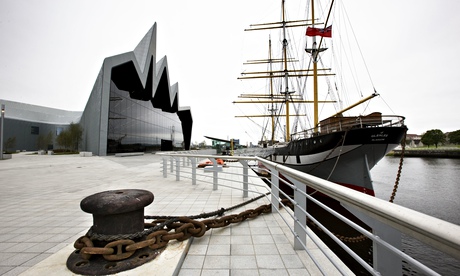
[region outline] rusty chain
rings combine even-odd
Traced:
[[[405,151],[406,144],[407,128],[406,131],[404,133],[404,135],[401,144],[402,147],[401,152],[400,160],[397,174],[394,186],[389,202],[393,203],[398,187],[401,173],[403,164]]]
[[[140,232],[135,233],[131,234],[123,234],[109,235],[94,233],[92,227],[89,230],[86,235],[90,237],[92,240],[105,241],[109,242],[109,241],[125,239],[136,239],[144,237],[155,231],[162,229],[167,225],[176,222],[180,216],[144,216],[145,219],[152,219],[156,220],[161,219],[166,219],[160,224],[151,226],[151,227]],[[243,206],[255,201],[261,198],[270,194],[269,191],[268,193],[262,194],[256,197],[241,203],[228,208],[222,208],[215,211],[192,216],[187,216],[187,218],[193,219],[197,219],[213,217],[217,216],[219,217],[223,215],[224,213]]]
[[[79,252],[83,259],[88,260],[94,255],[100,255],[105,259],[109,261],[117,261],[126,259],[133,255],[136,251],[147,247],[153,250],[164,248],[172,240],[183,241],[193,237],[201,237],[209,230],[215,228],[222,228],[234,223],[239,223],[245,220],[254,218],[262,214],[271,212],[271,204],[267,204],[259,206],[255,209],[249,209],[238,213],[211,219],[198,220],[188,217],[180,217],[158,216],[163,218],[157,219],[149,223],[144,223],[144,227],[149,230],[147,235],[143,238],[135,240],[123,238],[123,235],[117,235],[119,239],[110,241],[104,246],[96,246],[97,239],[98,235],[89,231],[86,235],[79,238],[75,241],[74,246]],[[336,236],[345,242],[357,242],[362,240],[358,238],[349,238],[337,235]],[[292,203],[287,199],[283,199],[282,204],[288,207],[292,207]],[[216,213],[221,213],[222,209],[213,212],[192,217],[201,217]],[[153,216],[145,216],[149,218]],[[234,207],[228,209],[236,208]]]
[[[139,233],[147,234],[136,241],[136,238],[132,239],[124,238],[124,235],[117,235],[118,240],[113,240],[109,242],[103,247],[94,245],[99,240],[95,239],[100,237],[108,238],[112,236],[97,235],[90,230],[86,235],[81,237],[75,241],[74,246],[79,251],[82,258],[86,260],[90,259],[92,255],[102,255],[103,258],[110,261],[115,261],[127,259],[134,254],[136,250],[142,249],[148,247],[153,250],[160,249],[166,246],[172,240],[184,241],[192,237],[202,237],[209,229],[224,227],[234,223],[238,223],[250,218],[254,218],[262,214],[271,212],[271,204],[262,205],[255,209],[249,209],[239,213],[212,219],[198,220],[188,217],[166,217],[155,220],[149,223],[144,223],[144,227],[148,230]],[[249,203],[257,199],[253,199],[227,209],[221,209],[211,213],[203,214],[194,217],[198,217],[209,216],[209,214],[221,214],[227,210],[233,209]],[[136,237],[141,234],[135,233]]]

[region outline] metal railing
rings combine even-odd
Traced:
[[[356,128],[363,128],[386,127],[399,127],[404,126],[405,117],[396,115],[391,115],[371,114],[366,116],[344,117],[334,117],[321,121],[319,125],[320,133],[323,134],[331,133],[339,131],[344,131]],[[299,132],[291,134],[291,140],[309,138],[317,135],[317,128],[310,128],[312,129],[303,130]]]
[[[258,157],[201,155],[194,152],[175,152],[173,153],[160,153],[163,157],[163,176],[167,177],[169,172],[175,175],[178,182],[182,177],[191,179],[192,185],[196,185],[197,181],[212,184],[215,191],[220,186],[235,189],[234,185],[227,185],[219,184],[219,180],[234,181],[232,177],[226,178],[227,172],[218,164],[217,159],[230,160],[240,163],[242,180],[240,187],[235,187],[242,191],[242,197],[248,197],[248,191],[255,192],[253,185],[258,185],[249,182],[249,178],[258,176],[249,173],[250,162],[262,164],[271,177],[263,180],[270,182],[270,186],[264,185],[271,195],[269,199],[272,205],[272,209],[279,213],[280,195],[289,198],[279,187],[281,183],[290,186],[294,192],[294,197],[290,199],[293,206],[292,211],[287,208],[287,213],[292,217],[293,224],[281,216],[293,234],[295,250],[305,250],[315,263],[319,270],[325,275],[324,270],[307,248],[307,236],[316,243],[316,238],[310,235],[306,225],[307,218],[311,220],[372,275],[402,275],[402,261],[423,274],[432,275],[440,274],[401,251],[401,232],[460,260],[460,226],[418,212],[344,187],[316,177]],[[307,203],[309,199],[345,223],[373,241],[373,266],[371,266],[311,215],[307,210]],[[373,232],[368,231],[307,194],[306,190],[307,186],[338,201],[356,216],[372,227]],[[346,274],[329,253],[318,246],[324,254],[341,273]],[[197,170],[198,161],[207,159],[211,161],[212,165],[202,170]]]

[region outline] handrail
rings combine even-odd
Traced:
[[[213,183],[216,190],[218,185],[218,174],[225,174],[218,170],[216,159],[221,159],[237,161],[243,164],[243,197],[248,195],[248,176],[247,169],[249,160],[261,163],[268,169],[272,176],[271,183],[271,202],[274,210],[278,210],[279,194],[283,193],[279,188],[279,182],[284,182],[294,188],[294,197],[293,201],[294,209],[290,214],[296,222],[291,230],[294,235],[294,249],[304,249],[310,254],[307,250],[305,236],[307,236],[305,215],[311,219],[306,207],[306,199],[316,201],[306,193],[306,185],[338,201],[343,205],[357,211],[363,215],[387,226],[383,232],[392,228],[399,240],[402,232],[460,260],[460,226],[421,213],[341,186],[328,181],[258,157],[250,156],[226,156],[204,155],[188,152],[172,152],[160,154],[173,159],[176,163],[176,180],[179,180],[179,175],[181,171],[179,158],[186,158],[192,160],[192,183],[196,184],[196,159],[208,159],[213,160]],[[329,210],[327,206],[322,207],[372,240],[374,244],[387,249],[388,253],[378,254],[374,251],[374,260],[384,259],[388,257],[389,251],[396,260],[404,260],[427,275],[437,275],[437,273],[404,253],[396,246],[378,234],[378,229],[374,229],[375,233],[370,233],[346,218]],[[372,268],[351,251],[345,244],[339,240],[327,229],[322,230],[334,240],[347,252],[360,263],[372,274],[380,274],[376,267]],[[278,173],[290,181],[289,183],[278,177]],[[396,269],[389,274],[400,273]],[[164,157],[164,166],[168,166],[167,161]],[[331,262],[341,271],[331,258]],[[315,222],[320,228],[325,227]],[[298,235],[302,231],[306,235]],[[163,167],[163,173],[167,170]],[[173,167],[171,162],[171,173]],[[267,184],[266,189],[270,189]]]
[[[366,116],[340,117],[332,117],[322,121],[319,124],[319,128],[321,133],[329,133],[348,130],[352,128],[361,128],[384,127],[399,127],[404,125],[405,117],[398,115],[382,115],[379,113],[375,114],[371,114]],[[304,130],[291,134],[291,137],[297,139],[313,137],[316,133],[316,128],[313,128]]]
[[[322,179],[261,158],[257,158],[259,162],[270,163],[276,167],[283,175],[292,177],[297,180],[303,182],[310,187],[335,199],[343,203],[357,208],[366,214],[394,228],[442,251],[460,260],[460,226],[442,220],[387,201],[358,192]]]

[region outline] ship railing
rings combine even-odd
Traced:
[[[404,126],[405,117],[397,115],[382,115],[379,113],[373,113],[365,116],[343,117],[334,117],[326,119],[321,121],[317,129],[313,128],[300,131],[292,134],[291,136],[291,140],[302,139],[313,137],[319,134],[325,134],[359,128],[391,127],[399,127]]]
[[[401,238],[402,234],[412,237],[438,250],[441,255],[450,256],[460,261],[460,226],[421,213],[350,189],[282,165],[258,157],[244,156],[229,156],[201,155],[196,152],[176,152],[172,153],[162,153],[162,164],[163,176],[174,175],[179,182],[183,178],[190,179],[192,185],[205,184],[211,184],[214,190],[221,188],[227,188],[240,190],[244,199],[251,193],[262,194],[267,190],[271,194],[265,197],[271,202],[273,211],[278,213],[292,232],[294,250],[305,250],[322,273],[326,275],[325,271],[309,249],[307,245],[307,238],[316,244],[323,253],[342,274],[347,274],[335,260],[332,251],[324,249],[317,237],[307,228],[307,218],[312,221],[354,259],[372,275],[402,275],[402,263],[414,270],[427,275],[438,275],[435,271],[402,251]],[[312,201],[322,208],[362,234],[373,242],[373,265],[371,266],[309,213],[307,207],[307,201]],[[318,201],[306,192],[307,186],[325,195],[338,201],[356,216],[373,228],[372,233]],[[292,199],[279,188],[281,183],[290,186],[295,193]],[[201,169],[197,168],[200,160],[211,160],[214,165]],[[283,205],[280,198],[288,198],[293,208],[278,208]],[[229,171],[218,164],[217,159],[225,160],[228,167],[235,168]],[[250,181],[251,178],[262,178],[271,185],[257,184],[257,181]],[[259,176],[250,172],[250,168],[256,166],[259,170]]]
[[[258,147],[246,148],[235,150],[235,155],[242,156],[269,156],[275,153],[275,148],[272,146],[264,148],[262,147]]]

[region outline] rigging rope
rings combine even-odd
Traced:
[[[375,91],[375,86],[373,82],[372,78],[370,74],[370,72],[364,58],[364,56],[358,43],[356,43],[362,60],[363,60],[364,66],[368,75],[370,81]],[[351,31],[356,42],[358,41],[355,32],[354,34],[354,30],[350,21],[348,15],[344,6],[343,5],[343,10],[345,14],[345,18],[348,19],[348,23],[350,27]]]
[[[336,159],[336,161],[328,177],[327,176],[327,180],[329,180],[332,174],[335,170],[336,166],[337,165],[342,153],[342,151],[346,138],[346,136],[348,132],[348,131],[349,130],[345,131],[344,136],[343,134],[342,144],[341,144],[339,153]],[[334,148],[328,156],[336,149]]]

